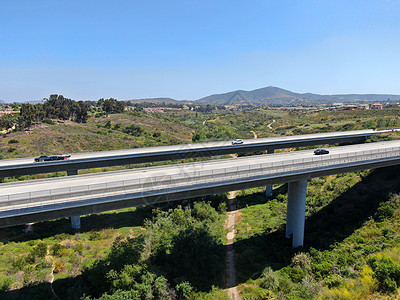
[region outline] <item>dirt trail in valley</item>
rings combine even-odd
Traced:
[[[277,121],[275,120],[271,120],[273,121],[266,126],[270,129],[273,129],[271,125]]]
[[[55,292],[53,288],[54,274],[55,264],[54,260],[50,255],[50,251],[51,250],[47,249],[47,253],[45,258],[46,260],[47,261],[52,263],[52,269],[50,274],[48,275],[50,286],[51,291],[53,295],[56,299],[60,299],[56,293]]]
[[[237,287],[236,277],[235,262],[234,240],[235,236],[235,224],[238,213],[238,207],[236,197],[237,191],[229,192],[229,210],[228,217],[226,222],[226,226],[228,231],[227,236],[227,244],[226,263],[227,281],[228,295],[231,299],[236,300],[241,299]]]
[[[237,202],[236,195],[239,191],[231,191],[228,196],[229,204],[229,210],[228,217],[226,223],[226,227],[228,231],[227,236],[227,244],[226,263],[227,281],[228,295],[231,299],[236,300],[240,300],[241,298],[237,286],[236,276],[235,259],[234,241],[235,235],[235,224],[239,214],[239,206]],[[255,131],[249,131],[253,133],[254,139],[257,139],[258,137]],[[276,121],[274,119],[272,123],[267,125],[271,129],[270,125]],[[237,157],[237,154],[231,154],[232,157]]]

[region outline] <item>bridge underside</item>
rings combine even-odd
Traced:
[[[72,221],[78,229],[80,224],[77,216],[103,212],[118,209],[146,205],[151,205],[173,201],[188,199],[236,190],[289,182],[289,192],[287,230],[286,235],[293,238],[293,247],[303,246],[304,224],[304,215],[305,199],[307,180],[311,178],[335,174],[395,165],[400,163],[400,158],[389,160],[385,162],[370,162],[357,165],[348,166],[344,165],[332,167],[328,167],[317,170],[311,170],[292,172],[288,174],[283,173],[242,179],[208,184],[200,184],[187,187],[159,189],[155,191],[134,193],[87,200],[70,203],[62,203],[50,205],[4,212],[0,213],[0,228],[26,224],[27,223],[51,220],[66,217],[75,216]]]

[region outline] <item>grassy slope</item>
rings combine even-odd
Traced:
[[[34,126],[28,131],[17,131],[3,136],[0,140],[0,152],[3,158],[30,157],[42,154],[52,154],[100,151],[173,144],[186,143],[191,141],[191,129],[184,125],[157,118],[151,114],[146,114],[142,113],[137,115],[124,113],[120,114],[111,115],[107,118],[103,117],[99,118],[90,118],[87,123],[82,124],[78,124],[74,122],[66,121],[64,123],[52,125],[46,124],[42,124],[38,126]],[[122,132],[122,130],[132,124],[138,125],[144,131],[141,136],[136,137]],[[108,120],[112,123],[110,129],[104,127]],[[114,129],[116,124],[120,125],[120,129]],[[12,143],[15,139],[19,143]]]

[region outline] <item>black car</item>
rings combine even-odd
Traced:
[[[320,155],[329,154],[329,151],[325,149],[316,149],[314,152],[315,155]]]
[[[72,156],[69,154],[65,155],[54,155],[52,156],[42,155],[39,157],[34,158],[34,162],[52,161],[65,160],[70,158]]]

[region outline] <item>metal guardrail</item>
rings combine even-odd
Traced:
[[[269,176],[273,174],[278,174],[297,171],[304,171],[323,167],[347,164],[352,163],[359,163],[386,158],[395,158],[400,156],[400,147],[391,147],[382,149],[358,151],[342,154],[332,154],[299,159],[290,159],[241,166],[199,171],[185,171],[182,168],[180,173],[120,181],[71,187],[52,189],[40,191],[13,194],[0,196],[0,211],[4,213],[9,210],[23,209],[60,203],[74,202],[119,195],[135,193],[143,193],[159,191],[169,191],[179,187],[219,182],[238,179],[244,179],[257,176]]]

